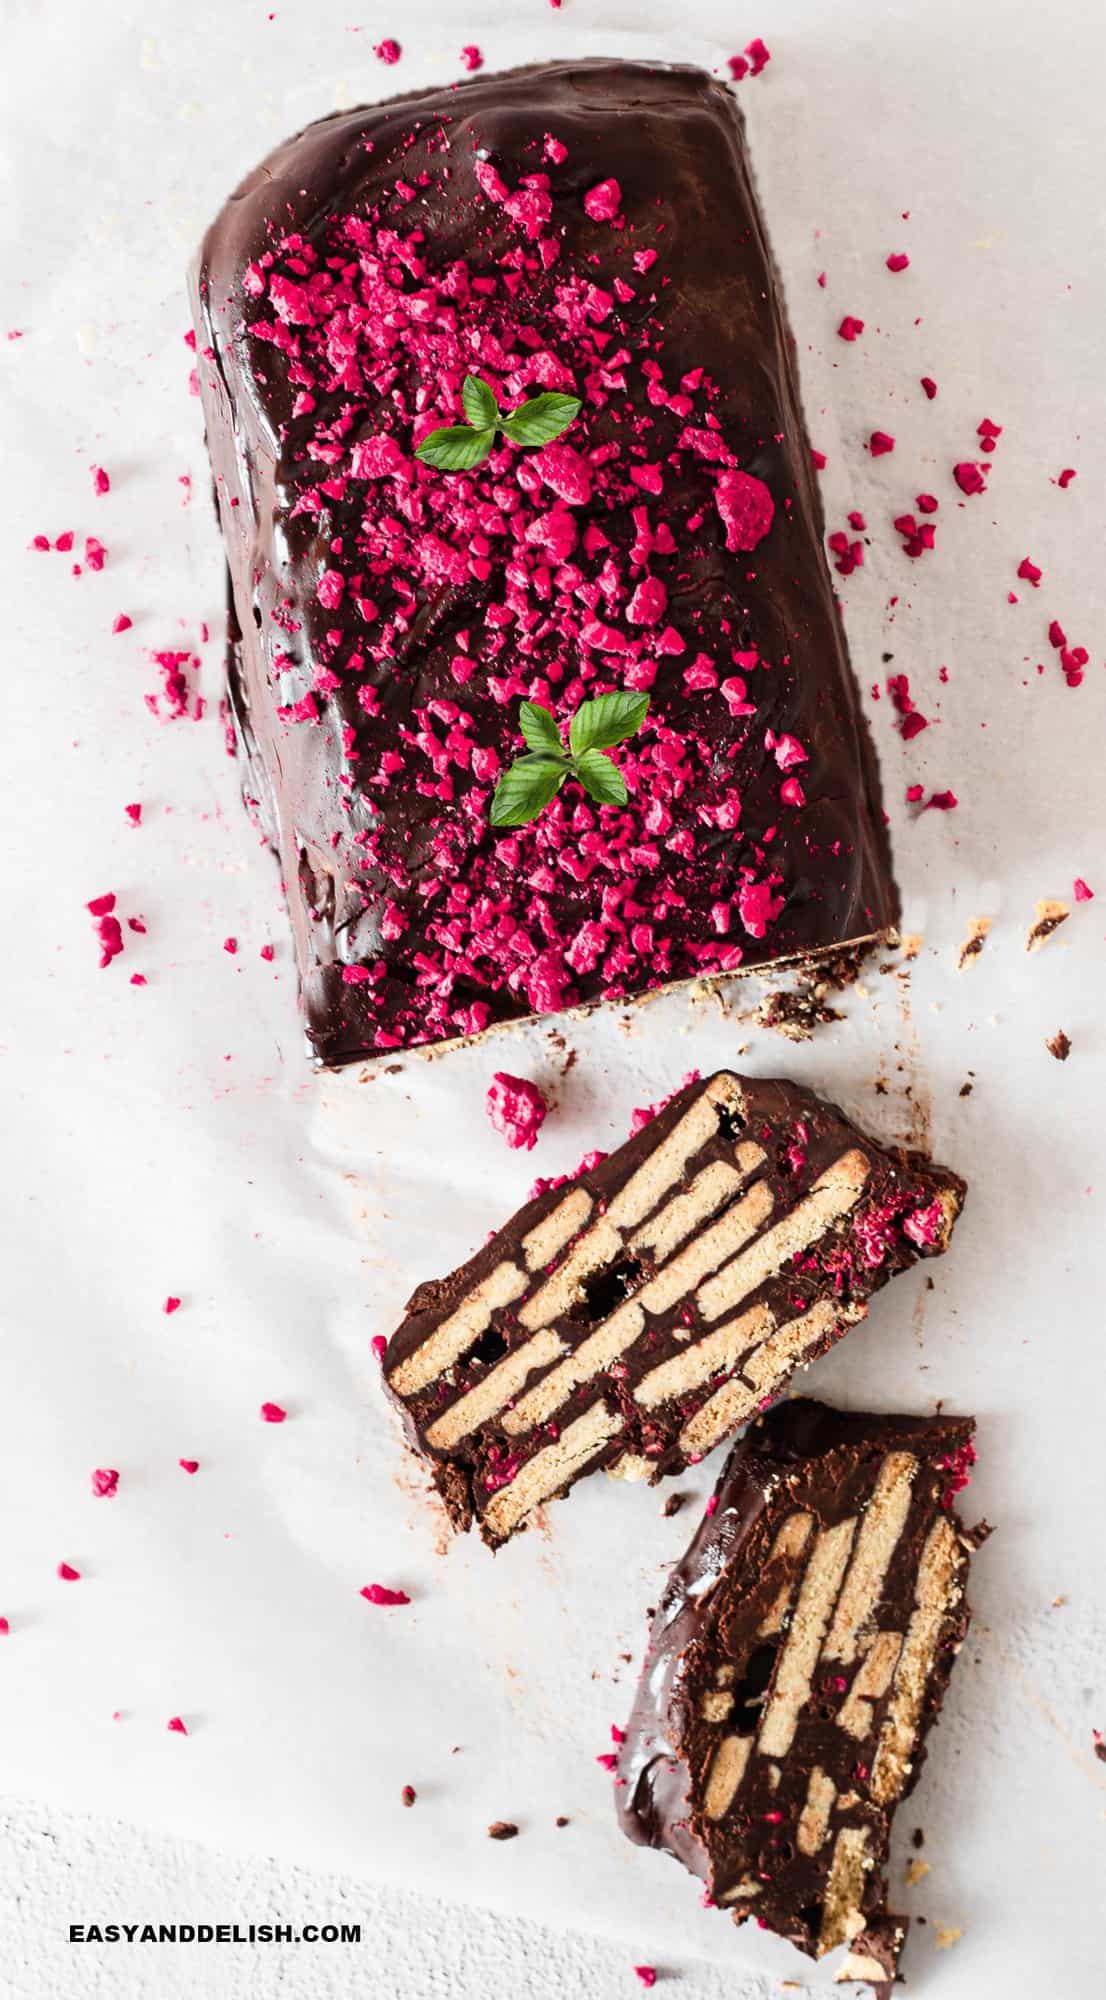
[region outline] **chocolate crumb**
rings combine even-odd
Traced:
[[[665,1500],[662,1510],[663,1518],[671,1518],[679,1512],[684,1503],[685,1496],[679,1493],[673,1493]]]
[[[1040,948],[1070,915],[1070,907],[1052,898],[1036,902],[1036,918],[1027,935],[1026,950],[1032,952]]]
[[[1052,1056],[1059,1061],[1066,1061],[1071,1050],[1071,1041],[1067,1034],[1061,1029],[1053,1036],[1046,1039],[1046,1046]]]
[[[571,1820],[566,1816],[558,1815],[555,1820],[555,1824],[559,1829],[569,1825]]]
[[[1106,1743],[1101,1732],[1095,1732],[1094,1749],[1095,1757],[1100,1761],[1106,1763]]]
[[[969,1097],[972,1093],[973,1089],[973,1085],[971,1081],[967,1081],[961,1086],[958,1094],[962,1098]]]
[[[403,1786],[401,1793],[401,1802],[405,1808],[409,1808],[413,1806],[416,1801],[417,1795],[414,1787],[409,1784]]]
[[[916,1849],[920,1849],[924,1845],[925,1839],[924,1829],[919,1826],[914,1829],[912,1835],[912,1844]]]
[[[518,1835],[519,1829],[515,1823],[498,1820],[489,1825],[487,1831],[488,1837],[494,1840],[501,1841],[512,1839]]]
[[[991,918],[981,917],[973,919],[969,927],[968,935],[960,949],[958,957],[958,970],[962,970],[976,959],[982,951],[991,926]]]

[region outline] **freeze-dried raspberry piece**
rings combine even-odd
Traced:
[[[406,1592],[390,1588],[377,1583],[373,1583],[361,1588],[360,1595],[374,1605],[387,1607],[408,1605],[412,1601]]]
[[[125,950],[121,925],[115,915],[116,897],[113,892],[90,900],[87,907],[94,920],[94,925],[101,949],[100,968],[104,969]]]
[[[633,1969],[637,1978],[644,1987],[651,1988],[656,1985],[657,1975],[656,1970],[652,1965],[646,1964],[635,1965]]]
[[[237,955],[238,949],[238,939],[232,935],[224,939],[222,948],[225,953],[232,956]]]
[[[92,1471],[90,1482],[93,1497],[114,1497],[117,1491],[120,1477],[118,1470],[107,1468],[99,1468]]]
[[[286,1420],[287,1412],[283,1407],[273,1402],[266,1401],[260,1406],[259,1415],[266,1424],[281,1424]]]
[[[583,200],[585,211],[594,221],[613,221],[618,218],[621,202],[621,189],[617,180],[610,178],[595,185],[585,193]]]
[[[193,1475],[199,1470],[199,1462],[193,1459],[181,1458],[177,1461],[179,1466],[186,1474]]]
[[[464,68],[472,74],[482,68],[484,60],[483,55],[479,47],[475,45],[466,45],[461,49],[460,59]]]
[[[761,38],[756,36],[746,47],[744,52],[750,63],[750,74],[754,77],[760,75],[771,59],[770,52]]]
[[[893,273],[897,273],[907,268],[910,262],[909,256],[905,253],[891,253],[886,259],[886,268]]]
[[[393,38],[386,38],[374,47],[374,53],[378,60],[389,66],[396,64],[399,60],[402,52],[400,44]]]
[[[953,466],[953,475],[961,491],[967,495],[977,495],[985,490],[985,468],[974,462],[962,461]]]
[[[92,466],[90,470],[94,491],[96,495],[100,496],[104,495],[110,491],[110,478],[106,470],[99,466]]]
[[[132,628],[133,621],[128,614],[121,612],[114,618],[111,629],[113,635],[118,635]]]
[[[763,481],[753,475],[735,470],[722,474],[715,486],[715,503],[724,525],[726,545],[731,552],[754,550],[767,535],[772,525],[775,507],[771,493]]]
[[[1076,478],[1077,474],[1074,468],[1067,467],[1063,469],[1059,475],[1056,483],[1062,489],[1066,489],[1071,482]]]
[[[1077,903],[1089,901],[1094,899],[1094,893],[1084,879],[1078,877],[1074,879],[1073,888],[1074,899]]]
[[[934,400],[938,393],[938,387],[936,382],[932,377],[924,376],[920,378],[920,384],[926,396],[927,400]]]
[[[1027,557],[1019,563],[1017,570],[1018,577],[1031,583],[1034,588],[1038,588],[1044,572]]]
[[[887,454],[893,451],[895,447],[895,440],[893,436],[878,430],[872,433],[868,441],[868,449],[873,457]]]
[[[532,1150],[547,1113],[547,1106],[542,1092],[532,1081],[501,1072],[496,1072],[486,1094],[486,1110],[494,1129],[502,1134],[510,1148]]]
[[[182,1301],[180,1296],[170,1295],[165,1298],[162,1308],[163,1313],[167,1315],[171,1315],[175,1313],[180,1309]]]
[[[68,1581],[81,1580],[81,1572],[67,1562],[62,1560],[57,1567],[57,1575],[61,1580]]]
[[[168,1732],[188,1736],[188,1730],[184,1720],[178,1715],[170,1718],[166,1726]]]
[[[853,315],[845,315],[837,328],[838,336],[843,340],[850,343],[856,340],[864,330],[864,321]]]

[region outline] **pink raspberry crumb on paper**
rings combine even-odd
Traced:
[[[137,802],[125,804],[124,811],[126,816],[131,825],[138,826],[141,822],[143,809],[141,803]]]
[[[378,1362],[383,1363],[388,1343],[386,1336],[377,1335],[372,1337],[370,1344],[373,1352]]]
[[[287,1412],[283,1407],[275,1403],[266,1401],[260,1407],[259,1414],[262,1421],[268,1424],[282,1424],[286,1419]]]
[[[853,342],[863,333],[865,321],[847,313],[842,319],[837,329],[838,337],[847,342]]]
[[[1074,900],[1078,903],[1086,902],[1094,899],[1094,892],[1083,878],[1074,878],[1073,888]]]
[[[478,46],[474,45],[466,45],[461,49],[460,56],[461,63],[465,70],[471,73],[478,71],[483,65],[484,57]]]
[[[99,496],[107,494],[110,490],[110,479],[106,469],[93,465],[90,470],[95,494]]]
[[[927,399],[931,401],[935,399],[938,393],[938,385],[932,377],[924,376],[918,379]]]
[[[960,490],[967,495],[977,495],[985,490],[985,469],[975,462],[961,461],[953,466],[953,476]]]
[[[164,1301],[162,1308],[163,1313],[167,1315],[171,1315],[175,1313],[180,1309],[182,1301],[180,1297],[175,1295],[168,1295]]]
[[[120,1474],[116,1469],[99,1468],[92,1471],[90,1482],[93,1496],[111,1498],[117,1494]]]
[[[63,1560],[57,1567],[57,1575],[61,1580],[68,1581],[81,1580],[81,1572]]]
[[[85,538],[85,561],[89,569],[95,572],[102,571],[106,560],[108,552],[104,544],[96,537],[90,536]]]
[[[750,63],[750,74],[755,77],[760,75],[771,59],[770,51],[760,37],[756,37],[746,46],[744,53]]]
[[[893,451],[895,447],[895,440],[893,436],[882,431],[876,431],[871,434],[868,443],[869,451],[873,457],[884,455]]]
[[[378,1583],[372,1583],[361,1588],[360,1595],[371,1604],[385,1607],[410,1605],[411,1600],[408,1594],[402,1590],[393,1589]]]
[[[132,628],[133,621],[128,614],[121,612],[114,618],[111,629],[113,635],[118,635]]]
[[[168,1732],[187,1736],[188,1732],[187,1727],[183,1719],[179,1716],[173,1716],[168,1721],[166,1727]]]
[[[113,892],[92,899],[86,906],[94,921],[94,925],[101,949],[100,970],[105,968],[124,951],[124,941],[121,926],[115,914],[116,897]]]
[[[179,1468],[189,1475],[194,1475],[199,1469],[199,1462],[193,1459],[181,1458],[178,1461]]]
[[[7,1636],[10,1632],[10,1624],[9,1619],[5,1616],[0,1616],[0,1636]]]
[[[232,956],[237,955],[238,949],[238,942],[236,937],[229,936],[224,939],[222,948],[225,953]]]
[[[547,1113],[547,1106],[543,1095],[534,1082],[497,1071],[493,1077],[486,1096],[486,1111],[494,1129],[504,1137],[511,1148],[532,1150]]]
[[[259,955],[264,962],[273,962],[275,955],[275,947],[270,943],[266,943],[261,946]]]
[[[400,44],[393,38],[386,38],[374,47],[374,53],[378,60],[388,65],[393,65],[399,61],[402,52]]]
[[[1060,473],[1056,483],[1062,489],[1066,489],[1077,476],[1076,469],[1069,467],[1065,467]]]
[[[889,254],[886,260],[886,268],[893,273],[901,272],[909,266],[910,260],[908,255],[903,252]]]
[[[1019,563],[1017,570],[1018,577],[1031,583],[1034,588],[1038,588],[1044,572],[1027,557]]]
[[[644,1987],[651,1988],[656,1985],[657,1975],[655,1967],[647,1964],[635,1965],[633,1969],[637,1978]]]

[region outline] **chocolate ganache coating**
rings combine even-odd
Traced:
[[[278,855],[292,919],[309,1044],[325,1064],[476,1033],[497,1022],[814,954],[887,934],[898,915],[874,757],[849,665],[822,544],[822,518],[788,330],[733,95],[701,71],[594,59],[494,75],[325,118],[278,148],[240,185],[206,235],[192,277],[199,379],[229,572],[228,680],[247,798]],[[503,832],[488,825],[493,785],[522,749],[517,713],[524,698],[549,706],[563,727],[584,699],[625,686],[650,694],[646,721],[616,754],[629,788],[626,805],[595,805],[573,781],[530,824]],[[552,389],[581,399],[579,419],[540,451],[499,444],[475,471],[438,472],[413,456],[429,429],[461,421],[461,383],[470,372],[491,384],[503,410]]]
[[[916,1782],[970,1615],[965,1593],[970,1556],[988,1529],[966,1530],[951,1507],[974,1459],[972,1418],[845,1413],[803,1398],[778,1405],[733,1447],[697,1534],[669,1579],[653,1625],[634,1707],[619,1756],[616,1796],[620,1824],[632,1840],[667,1850],[707,1884],[710,1900],[741,1923],[752,1917],[815,1957],[847,1942],[851,1951],[838,1976],[867,1980],[879,1993],[889,1994],[907,1924],[888,1910],[885,1867],[894,1811]]]

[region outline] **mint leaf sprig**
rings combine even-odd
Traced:
[[[628,794],[623,775],[606,751],[632,736],[643,722],[650,706],[649,695],[617,690],[582,703],[571,719],[567,750],[553,714],[541,704],[524,702],[519,711],[519,727],[527,746],[527,754],[517,758],[499,780],[491,803],[490,824],[494,827],[516,827],[533,820],[554,798],[567,778],[575,778],[593,800],[602,805],[624,805]]]
[[[493,389],[485,380],[469,374],[461,387],[465,424],[437,428],[428,434],[416,449],[415,456],[424,463],[444,472],[475,468],[489,456],[498,432],[519,447],[541,447],[555,439],[576,419],[582,406],[579,398],[556,392],[544,392],[506,413],[501,412]]]

